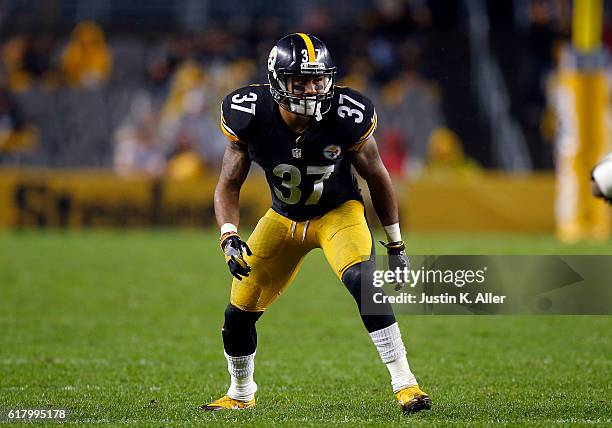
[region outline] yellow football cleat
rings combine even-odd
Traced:
[[[226,395],[208,404],[203,405],[198,408],[201,410],[207,411],[228,410],[239,410],[253,408],[255,407],[255,398],[254,398],[247,402],[233,399]]]
[[[431,400],[429,396],[421,390],[417,384],[403,389],[397,392],[396,395],[397,399],[401,406],[405,414],[410,414],[418,412],[422,410],[427,410],[431,409]]]

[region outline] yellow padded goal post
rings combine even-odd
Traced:
[[[610,150],[609,99],[608,78],[603,67],[601,51],[601,37],[603,13],[603,0],[574,0],[573,7],[572,49],[566,53],[566,60],[562,62],[558,75],[558,87],[556,97],[560,124],[557,139],[557,167],[556,228],[558,239],[568,243],[591,239],[600,240],[608,239],[610,228],[609,208],[599,200],[594,199],[590,192],[590,170]]]

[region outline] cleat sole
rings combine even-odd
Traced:
[[[201,410],[206,412],[211,411],[216,411],[221,410],[224,408],[216,406],[211,406],[203,405],[198,407],[198,410]]]
[[[431,410],[431,399],[428,397],[417,397],[407,404],[403,406],[403,410],[404,414],[413,414],[423,410]]]
[[[247,407],[240,407],[230,408],[219,406],[200,405],[202,406],[197,407],[197,409],[205,412],[209,412],[225,410],[247,410],[255,408],[255,404]]]

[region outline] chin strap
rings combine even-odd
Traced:
[[[322,120],[322,115],[320,111],[321,109],[321,102],[317,102],[317,104],[315,110],[315,117],[316,121],[318,121]]]
[[[305,115],[308,109],[306,104],[303,106],[299,103],[291,101],[288,103],[289,107],[288,111],[300,115]],[[316,105],[314,115],[315,121],[321,121],[323,117],[321,113],[321,101],[316,101]],[[303,107],[303,111],[301,113],[300,110]],[[311,117],[313,116],[308,116]]]

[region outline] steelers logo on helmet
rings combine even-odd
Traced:
[[[323,153],[325,158],[330,159],[328,160],[333,160],[337,159],[340,155],[341,154],[341,150],[340,146],[336,145],[329,145],[324,148],[324,149]]]
[[[296,114],[313,117],[320,121],[323,115],[329,111],[333,94],[336,69],[333,65],[327,47],[316,37],[303,33],[294,33],[280,39],[272,49],[268,58],[268,78],[272,95],[281,108]]]
[[[274,46],[270,52],[267,65],[268,67],[268,71],[271,72],[275,75],[276,75],[274,67],[276,63],[277,57],[277,46]]]

